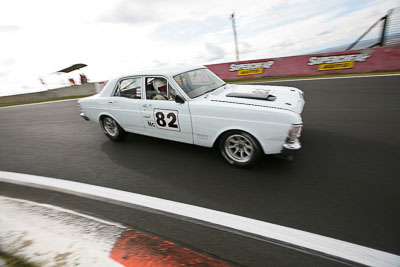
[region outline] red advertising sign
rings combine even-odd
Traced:
[[[400,46],[385,47],[327,53],[277,58],[253,60],[206,65],[209,69],[225,80],[256,78],[264,77],[293,76],[320,75],[325,74],[348,73],[358,73],[384,71],[400,70]]]

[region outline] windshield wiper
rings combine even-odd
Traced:
[[[209,94],[217,89],[221,88],[223,86],[227,85],[227,83],[223,83],[223,84],[215,88],[210,90],[211,91],[208,91],[206,96],[205,97],[206,99],[209,95]]]
[[[207,94],[205,97],[207,98],[210,93],[223,86],[227,85],[227,83],[225,83],[221,85],[206,92],[195,97],[193,98],[196,98],[204,95]]]
[[[222,85],[212,90],[215,90],[223,86],[227,85],[227,83],[223,83]]]

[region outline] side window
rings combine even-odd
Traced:
[[[177,93],[175,89],[171,87],[172,86],[168,83],[167,79],[159,77],[146,77],[145,81],[146,91],[146,99],[153,100],[174,100]]]
[[[136,99],[141,99],[141,88],[142,86],[141,81],[141,77],[136,77],[132,78],[129,78],[121,80],[118,85],[117,89],[114,94],[114,96],[124,97]]]

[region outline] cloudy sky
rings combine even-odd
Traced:
[[[52,73],[76,63],[84,63],[88,65],[83,71],[91,81],[107,80],[114,76],[156,66],[184,64],[205,64],[235,61],[235,51],[230,13],[235,10],[240,56],[242,60],[287,56],[310,53],[331,47],[352,42],[377,20],[386,14],[389,9],[400,6],[400,0],[255,0],[249,1],[221,0],[76,0],[15,0],[11,1],[0,1],[0,96],[47,90],[39,81],[39,77],[43,78],[51,87],[61,85],[59,79]]]

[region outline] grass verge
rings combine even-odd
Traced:
[[[3,264],[5,264],[4,266],[10,267],[34,267],[36,266],[29,263],[22,259],[0,251],[0,266],[3,266]]]
[[[84,95],[82,96],[74,96],[62,97],[45,99],[32,101],[25,101],[19,102],[7,103],[1,104],[0,102],[0,107],[10,106],[19,105],[29,104],[36,103],[48,102],[53,101],[64,100],[80,98],[86,97],[91,95]]]
[[[250,79],[243,79],[225,80],[226,82],[231,83],[240,84],[238,83],[260,82],[276,81],[283,80],[295,80],[299,79],[326,78],[343,77],[360,76],[380,75],[391,74],[400,74],[400,71],[383,71],[381,72],[357,73],[335,74],[318,75],[300,76],[296,76],[274,77],[266,77]]]

